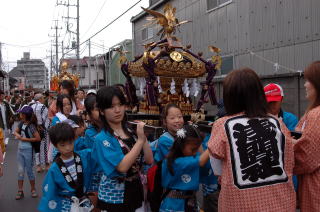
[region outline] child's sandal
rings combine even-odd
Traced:
[[[36,192],[36,190],[32,190],[31,193],[31,197],[33,198],[37,198],[38,196]]]
[[[24,196],[24,194],[22,190],[18,191],[18,192],[15,198],[17,200],[21,200]]]

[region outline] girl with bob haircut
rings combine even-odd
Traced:
[[[146,164],[153,164],[153,159],[152,152],[145,136],[143,128],[145,123],[141,122],[137,123],[137,128],[136,135],[127,128],[125,114],[125,98],[122,92],[117,87],[102,87],[97,93],[97,106],[100,111],[100,116],[103,126],[100,132],[96,137],[94,142],[95,158],[103,171],[98,192],[98,208],[111,212],[132,212],[143,206],[143,188],[139,173],[142,165],[142,152]]]
[[[167,104],[163,110],[162,113],[162,126],[164,127],[165,131],[158,139],[150,144],[155,153],[154,154],[154,160],[158,162],[162,160],[166,157],[170,150],[174,142],[174,137],[176,134],[177,130],[181,129],[183,127],[184,123],[183,115],[181,109],[175,104]]]
[[[85,138],[88,142],[88,147],[92,149],[94,141],[95,136],[97,135],[100,130],[101,126],[101,121],[99,115],[99,110],[97,107],[96,96],[94,95],[92,95],[87,97],[86,98],[84,102],[84,103],[89,123],[87,128],[85,131]]]
[[[252,70],[248,68],[235,70],[228,74],[223,83],[223,97],[227,115],[217,120],[214,124],[208,146],[211,156],[222,161],[221,185],[221,189],[218,206],[220,211],[290,211],[294,212],[296,207],[296,201],[292,178],[294,162],[293,145],[289,132],[282,121],[278,120],[278,118],[267,114],[267,104],[262,84],[257,74]],[[212,170],[216,170],[214,166]]]
[[[301,212],[314,211],[320,211],[319,191],[320,189],[320,160],[319,156],[320,134],[320,130],[319,126],[320,120],[320,61],[315,61],[306,68],[304,72],[306,95],[309,105],[304,115],[298,123],[296,130],[302,132],[301,138],[297,140],[294,151],[295,157],[295,164],[294,173],[298,175],[299,188],[298,189],[299,203]]]
[[[72,107],[72,103],[71,99],[68,95],[62,94],[57,96],[57,100],[55,101],[56,107],[58,111],[53,118],[51,123],[51,127],[56,125],[57,123],[61,123],[67,119],[71,115]],[[48,157],[49,161],[52,162],[56,155],[57,155],[58,151],[54,146],[55,145],[50,144],[49,146]]]
[[[71,106],[72,106],[70,115],[79,115],[80,111],[84,110],[84,108],[83,104],[81,104],[80,100],[76,99],[75,96],[76,91],[75,89],[74,82],[69,80],[63,80],[59,86],[59,93],[62,95],[67,95],[70,97],[71,101]],[[48,116],[50,120],[51,120],[59,110],[56,104],[56,101],[54,101],[49,105]]]

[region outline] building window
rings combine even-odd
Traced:
[[[220,7],[228,3],[232,2],[232,0],[207,0],[207,10],[212,10],[212,9]]]
[[[233,70],[234,66],[233,63],[234,65],[234,56],[232,55],[230,56],[223,56],[222,59],[221,74],[222,75],[226,75]]]
[[[153,28],[146,28],[142,29],[142,40],[147,40],[153,38]]]

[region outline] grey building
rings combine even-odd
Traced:
[[[285,95],[283,108],[299,116],[303,115],[306,105],[303,83],[304,83],[299,70],[303,70],[310,62],[320,59],[320,12],[320,0],[314,0],[199,0],[150,0],[150,8],[162,12],[164,4],[168,2],[178,9],[176,15],[180,21],[189,20],[193,22],[181,26],[176,35],[181,39],[184,45],[191,44],[193,52],[202,52],[207,59],[212,55],[208,52],[208,46],[213,45],[222,49],[223,65],[221,70],[216,76],[218,95],[222,98],[222,88],[221,83],[225,75],[233,69],[244,67],[250,67],[258,73],[264,84],[271,82],[279,83],[284,89]],[[160,28],[155,27],[145,27],[147,14],[142,12],[131,19],[133,26],[133,49],[134,55],[140,54],[145,50],[142,44],[158,40],[156,34]]]
[[[79,73],[77,73],[77,59],[75,58],[66,58],[61,60],[60,63],[60,68],[63,63],[66,63],[68,68],[67,67],[67,72],[74,74],[78,74],[79,78],[79,88],[86,89],[97,89],[100,87],[105,86],[105,60],[104,55],[97,55],[93,57],[84,57],[79,60]]]
[[[1,69],[1,66],[0,69],[0,88],[2,91],[6,91],[10,90],[8,88],[8,80],[9,78],[7,73]]]
[[[24,88],[45,89],[48,89],[48,70],[45,65],[43,61],[40,59],[30,59],[30,53],[28,52],[24,52],[23,56],[24,57],[17,61],[17,66],[12,69],[9,73],[9,76],[15,78],[24,78],[25,80],[24,84]]]

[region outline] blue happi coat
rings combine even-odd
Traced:
[[[94,142],[95,138],[98,133],[97,129],[92,125],[89,125],[85,131],[85,140],[87,143],[86,145],[88,146],[86,147],[92,149],[93,147]]]
[[[211,166],[210,161],[209,161],[202,167],[200,167],[200,183],[202,183],[203,193],[204,196],[211,194],[218,190],[218,181],[217,176],[215,176]],[[211,135],[209,134],[208,133],[202,143],[203,150],[206,151],[204,150],[208,149],[208,142],[210,138]]]
[[[74,151],[77,152],[81,151],[85,149],[88,149],[87,143],[84,137],[82,136],[78,137],[74,142]]]
[[[200,155],[198,154],[195,156],[181,157],[176,159],[173,164],[174,175],[171,175],[167,167],[167,159],[164,160],[162,164],[162,187],[167,188],[173,190],[191,191],[190,190],[194,191],[198,190],[199,184],[199,172],[200,174],[199,167],[200,169],[199,163]],[[161,202],[160,212],[185,211],[185,199],[171,198],[167,197]]]
[[[158,140],[157,147],[155,151],[154,158],[154,160],[158,162],[162,160],[166,157],[170,150],[174,142],[174,138],[173,137],[169,132],[166,132],[160,136]]]
[[[125,187],[124,182],[120,182],[115,178],[125,176],[125,174],[118,172],[116,168],[125,156],[122,151],[121,147],[117,139],[108,132],[102,129],[96,137],[94,143],[94,158],[100,166],[102,170],[102,174],[100,184],[98,191],[98,198],[103,201],[107,203],[118,204],[122,204],[124,200],[124,193]]]
[[[94,145],[94,144],[97,134],[98,136],[98,132],[96,129],[93,125],[90,125],[86,130],[84,140],[85,140],[86,148],[92,149],[93,154],[92,161],[92,165],[91,163],[92,169],[92,174],[91,185],[89,189],[90,192],[98,192],[98,190],[102,174],[102,169],[100,165],[97,160],[97,158],[95,155],[97,151],[96,148],[98,147]]]
[[[71,188],[64,177],[57,163],[53,162],[43,182],[43,194],[38,207],[38,210],[44,212],[65,212],[70,211],[71,206],[71,202],[70,197],[75,196],[75,189]],[[90,186],[91,172],[91,165],[90,167],[91,159],[91,150],[84,150],[79,152],[78,153],[82,162],[83,180],[84,192],[87,192],[87,188]]]

